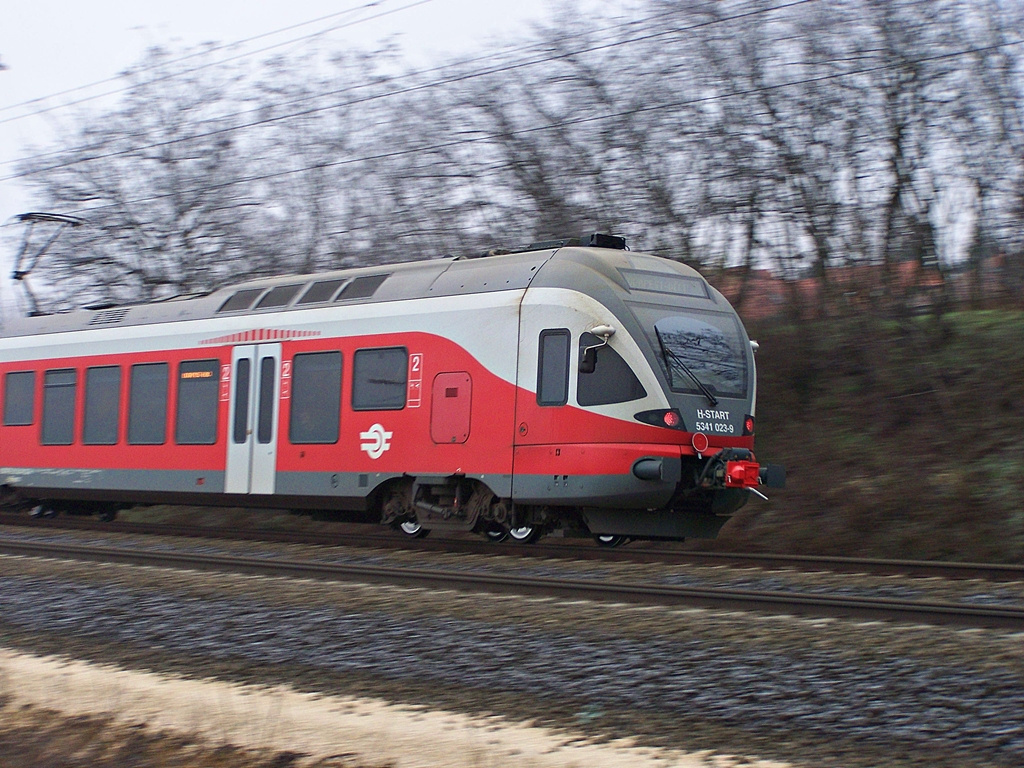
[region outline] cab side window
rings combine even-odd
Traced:
[[[541,331],[539,340],[538,357],[537,404],[543,406],[558,406],[565,405],[568,399],[570,337],[569,329],[550,329]]]
[[[578,372],[577,400],[580,406],[604,405],[630,401],[646,397],[646,390],[628,365],[616,351],[609,346],[601,346],[593,351],[596,355],[594,370],[588,373]],[[602,344],[602,339],[590,333],[583,333],[580,337],[580,355],[588,347]]]

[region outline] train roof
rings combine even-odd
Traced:
[[[662,290],[666,280],[680,283],[671,293],[684,293],[687,284],[695,294],[714,300],[714,293],[696,270],[673,260],[625,250],[622,239],[596,235],[588,241],[556,241],[513,252],[493,253],[474,258],[453,257],[248,280],[199,295],[173,297],[148,303],[85,308],[53,314],[20,318],[7,322],[0,335],[9,337],[245,315],[254,316],[314,308],[527,289],[531,284],[578,289],[588,293],[622,292]]]

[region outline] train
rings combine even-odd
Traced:
[[[786,470],[755,458],[756,348],[731,304],[695,270],[675,260],[631,251],[623,238],[598,233],[469,257],[449,257],[250,280],[205,293],[124,306],[105,305],[8,321],[0,339],[0,504],[7,508],[84,510],[108,516],[135,504],[170,504],[282,509],[384,523],[416,538],[432,531],[474,531],[492,540],[533,541],[545,534],[589,536],[610,547],[633,539],[677,540],[716,536],[727,519],[764,487],[783,487]]]

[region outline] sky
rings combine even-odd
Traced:
[[[82,89],[113,77],[140,59],[145,50],[158,44],[174,50],[209,42],[232,43],[279,30],[286,30],[247,44],[243,50],[265,47],[348,21],[378,15],[322,37],[323,43],[371,48],[382,39],[395,39],[412,65],[434,64],[449,54],[477,51],[487,42],[527,32],[530,23],[549,18],[552,0],[295,0],[271,2],[264,0],[177,0],[163,3],[150,0],[40,0],[6,3],[0,16],[0,159],[0,178],[15,171],[11,162],[26,153],[25,145],[53,138],[53,126],[69,119],[78,109],[102,107],[117,96],[107,96],[72,108],[60,108],[30,117],[26,114],[119,88],[117,80]],[[0,181],[0,224],[29,209],[30,199],[19,181]],[[313,24],[284,29],[352,9],[357,16],[334,17]],[[5,272],[13,253],[0,253],[0,268]],[[0,248],[11,245],[10,237],[0,239]],[[277,51],[294,50],[297,43]],[[55,97],[68,89],[80,89]]]

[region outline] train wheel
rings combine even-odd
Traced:
[[[505,541],[510,537],[510,531],[503,526],[496,524],[494,524],[483,532],[486,539],[491,542],[498,543]]]
[[[410,537],[415,538],[422,538],[428,535],[430,531],[424,528],[416,519],[411,520],[405,520],[398,524],[398,530]]]
[[[513,540],[519,543],[532,543],[536,541],[540,538],[541,532],[538,527],[529,525],[519,527],[510,529],[508,533]]]
[[[598,545],[604,547],[616,547],[624,545],[630,540],[629,537],[621,535],[595,535],[594,538]]]

